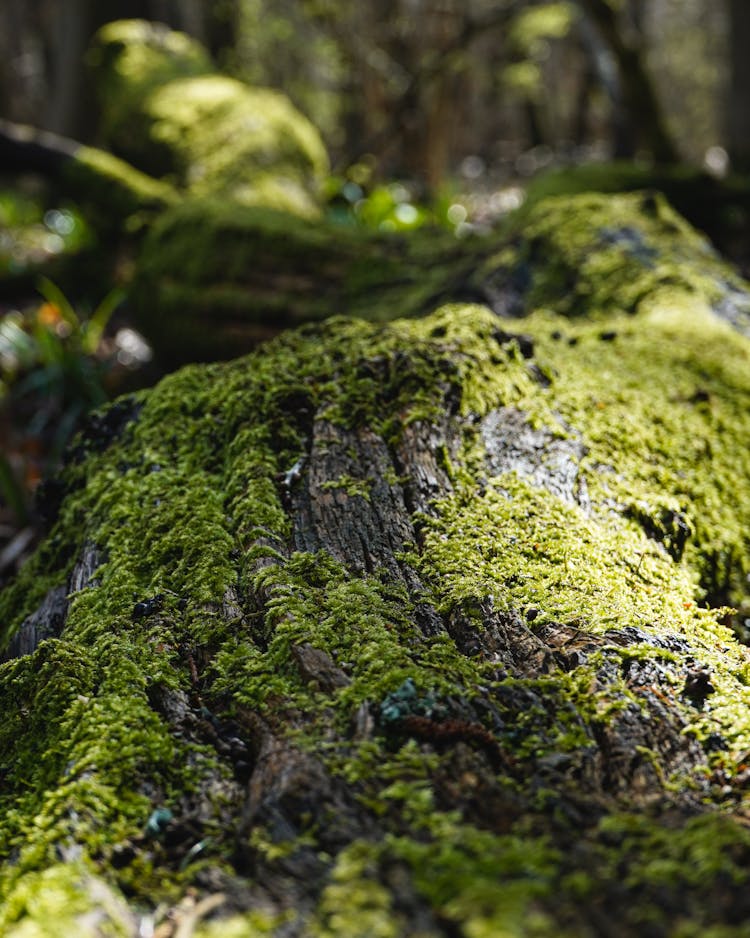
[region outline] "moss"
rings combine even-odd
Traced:
[[[161,25],[141,20],[122,20],[106,24],[97,34],[88,55],[88,62],[96,76],[100,98],[105,105],[103,109],[102,130],[106,137],[117,138],[123,135],[128,121],[140,121],[140,100],[152,90],[174,79],[209,74],[212,68],[209,56],[201,46],[185,34],[171,30]],[[122,142],[127,146],[127,138]]]
[[[677,937],[709,933],[716,924],[705,915],[706,883],[723,882],[728,888],[745,880],[750,844],[747,832],[720,815],[704,815],[687,820],[684,824],[675,824],[668,819],[661,825],[648,816],[629,814],[612,814],[601,821],[598,830],[599,840],[590,878],[568,878],[563,886],[583,901],[593,901],[605,891],[611,890],[611,883],[620,877],[620,889],[629,908],[626,921],[634,933],[646,929]],[[718,926],[717,935],[740,936],[744,927],[741,911],[732,925]]]
[[[41,872],[30,875],[6,897],[0,912],[0,926],[7,938],[62,938],[74,934],[87,938],[110,938],[125,937],[133,934],[133,919],[124,899],[105,882],[95,876],[80,862],[56,863]]]
[[[0,667],[2,793],[0,797],[0,896],[36,890],[41,872],[70,850],[134,903],[172,902],[187,885],[205,882],[189,859],[190,840],[176,854],[142,836],[150,812],[163,805],[184,821],[201,803],[199,838],[212,837],[211,864],[224,870],[233,854],[243,795],[228,765],[188,723],[176,728],[160,701],[179,694],[228,720],[251,710],[317,758],[356,798],[370,827],[315,855],[329,873],[309,922],[316,934],[402,933],[418,908],[427,934],[453,928],[466,935],[583,934],[581,898],[627,908],[628,928],[650,921],[665,935],[685,891],[696,891],[689,921],[708,925],[712,908],[731,926],[723,895],[738,895],[736,876],[747,866],[744,842],[728,806],[699,804],[711,794],[704,776],[713,769],[733,775],[750,744],[750,665],[710,595],[719,586],[733,602],[744,603],[750,522],[747,340],[713,317],[718,268],[707,254],[711,275],[650,283],[632,315],[616,295],[633,287],[609,258],[587,266],[594,296],[613,290],[607,319],[591,300],[589,316],[567,317],[541,307],[522,322],[535,356],[526,360],[485,307],[449,306],[422,320],[378,324],[339,319],[286,334],[250,357],[227,364],[183,369],[140,397],[143,406],[115,444],[103,448],[84,434],[64,475],[69,491],[45,554],[56,583],[69,567],[52,545],[67,542],[74,557],[89,542],[107,550],[94,580],[73,597],[63,637]],[[391,581],[381,570],[358,576],[328,554],[294,551],[281,482],[307,451],[312,415],[350,431],[368,429],[396,448],[414,421],[444,421],[449,404],[460,434],[447,466],[453,487],[419,519],[419,543],[407,544],[398,561],[420,578],[421,590]],[[623,673],[649,648],[665,672],[661,688],[687,737],[722,743],[695,772],[644,741],[639,758],[657,780],[662,813],[627,814],[616,793],[595,802],[599,819],[576,820],[573,791],[586,784],[597,737],[618,718],[646,707]],[[426,635],[417,624],[417,606],[430,603],[450,625],[463,617],[473,628],[534,608],[529,628],[562,627],[589,649],[577,665],[525,677],[501,671],[502,660],[464,654],[447,632]],[[502,407],[521,414],[549,440],[575,440],[581,486],[578,502],[561,499],[527,475],[493,470],[482,420]],[[440,706],[464,731],[463,738],[418,737],[378,721],[362,739],[350,729],[363,712],[377,722],[380,703],[410,680],[433,720]],[[306,815],[295,832],[261,819],[248,837],[257,863],[291,862],[297,848],[314,851],[326,834]],[[301,673],[293,648],[308,643],[326,654],[348,679],[327,690]],[[710,668],[712,692],[697,704],[682,692],[691,655]],[[603,204],[586,199],[545,208],[564,217],[579,207],[592,239],[604,221]],[[22,588],[12,588],[2,598],[4,621],[15,624],[35,605]],[[544,228],[554,250],[586,252],[583,232],[561,244]],[[690,869],[679,869],[679,847],[703,873],[705,889]],[[624,649],[613,639],[637,627],[641,644]],[[234,919],[231,928],[262,931],[271,921]],[[667,809],[684,795],[699,818]],[[123,867],[112,861],[127,846],[136,857]],[[676,549],[677,518],[685,519],[684,542]],[[640,903],[637,890],[651,877],[655,885]],[[562,779],[552,771],[560,763],[574,766]],[[689,232],[681,242],[704,256]],[[617,214],[638,204],[614,201]]]
[[[219,195],[239,203],[266,205],[284,210],[297,210],[296,214],[312,216],[317,215],[315,203],[309,194],[327,171],[327,157],[317,132],[293,107],[283,94],[269,90],[249,88],[236,80],[218,75],[183,79],[163,85],[151,95],[147,104],[153,123],[152,134],[155,140],[175,153],[179,176],[195,195]],[[273,184],[279,201],[274,205],[267,190]],[[286,189],[288,193],[286,205],[282,200]]]
[[[741,255],[750,207],[750,186],[746,178],[736,175],[720,179],[688,165],[658,166],[622,161],[611,162],[568,167],[543,173],[531,182],[526,193],[526,199],[518,215],[525,217],[542,201],[552,196],[570,196],[593,192],[609,194],[642,190],[658,191],[664,195],[672,206],[693,225],[708,235],[721,250],[731,256]]]
[[[206,54],[197,43],[183,35],[140,21],[123,21],[106,25],[98,34],[92,54],[103,104],[103,134],[113,150],[152,176],[167,177],[180,188],[200,196],[213,195],[242,204],[263,205],[305,217],[318,215],[317,189],[329,167],[326,152],[317,131],[283,94],[269,90],[251,88],[233,79],[212,73]]]
[[[739,278],[733,277],[706,240],[686,223],[657,193],[640,193],[607,197],[597,194],[586,194],[576,197],[577,211],[568,212],[569,198],[560,196],[542,202],[515,222],[525,232],[522,250],[515,255],[502,252],[490,258],[477,279],[504,270],[510,281],[523,284],[524,301],[530,309],[548,306],[571,316],[592,315],[605,316],[614,311],[637,312],[641,302],[668,308],[675,302],[719,298],[731,284],[741,290]]]
[[[166,362],[233,356],[286,328],[305,322],[320,321],[338,313],[382,321],[430,310],[445,287],[446,271],[466,263],[466,259],[451,257],[455,244],[436,246],[419,238],[386,237],[321,222],[315,223],[261,206],[235,205],[213,199],[190,199],[166,212],[152,228],[140,255],[133,292],[134,305],[142,327]]]
[[[167,183],[155,180],[107,152],[88,147],[81,147],[67,167],[65,181],[75,195],[88,207],[98,214],[94,219],[97,229],[105,231],[115,230],[124,223],[131,228],[143,224],[176,200],[176,193]]]
[[[379,850],[369,843],[357,843],[350,846],[339,855],[318,907],[318,922],[310,929],[315,938],[333,938],[340,935],[350,935],[356,938],[395,938],[404,933],[405,922],[396,915],[392,907],[392,899],[388,891],[377,879]]]
[[[311,932],[320,936],[377,934],[387,938],[402,934],[406,926],[393,903],[393,896],[382,886],[383,870],[407,869],[422,900],[427,902],[441,923],[449,922],[469,938],[487,938],[499,935],[565,935],[535,902],[536,898],[548,895],[556,876],[560,856],[541,837],[498,836],[460,822],[455,814],[437,811],[428,785],[404,781],[400,780],[381,793],[384,800],[405,804],[417,831],[416,836],[388,836],[381,844],[357,840],[339,855],[317,910],[317,921]],[[426,929],[424,935],[436,933]]]
[[[198,938],[259,938],[263,936],[277,934],[295,916],[282,916],[265,913],[261,911],[254,911],[241,915],[232,915],[197,924],[193,933]]]

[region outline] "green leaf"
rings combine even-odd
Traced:
[[[82,343],[84,351],[93,355],[97,350],[103,333],[112,315],[117,307],[123,300],[126,294],[122,288],[115,288],[104,297],[85,324]]]
[[[80,333],[81,329],[81,321],[67,298],[59,287],[46,277],[41,277],[37,285],[37,289],[47,302],[54,306],[59,310],[61,315],[75,333]]]

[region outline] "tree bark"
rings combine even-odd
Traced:
[[[49,132],[0,120],[0,171],[12,174],[36,173],[48,179],[68,197],[77,200],[87,212],[93,227],[106,240],[116,237],[122,238],[129,220],[140,214],[140,227],[144,228],[151,219],[177,198],[171,186],[146,175],[108,152],[85,146],[77,141]]]
[[[748,105],[748,92],[750,92],[750,62],[747,55],[748,41],[750,37],[750,8],[739,0],[729,0],[729,36],[730,78],[727,114],[728,124],[729,152],[733,168],[740,172],[750,172],[750,109]]]
[[[611,53],[616,63],[622,98],[622,106],[636,142],[648,150],[657,163],[679,163],[679,155],[670,135],[652,82],[645,67],[643,51],[635,42],[626,40],[618,20],[618,15],[609,0],[580,0],[580,4],[595,26]],[[633,154],[620,152],[615,155],[629,157]]]
[[[339,318],[281,336],[244,360],[181,371],[91,417],[41,500],[52,530],[37,554],[0,596],[7,660],[1,666],[0,925],[6,935],[98,930],[124,934],[373,935],[669,935],[717,929],[740,936],[750,909],[745,885],[750,859],[746,814],[750,733],[747,650],[726,626],[731,614],[706,600],[717,595],[746,611],[750,493],[747,355],[750,294],[686,224],[653,195],[621,197],[584,196],[541,204],[496,254],[478,260],[468,280],[493,292],[495,308],[453,305],[420,320],[373,323]]]

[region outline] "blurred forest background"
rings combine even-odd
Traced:
[[[704,188],[706,178],[730,187],[731,237],[724,238],[719,226],[708,232],[720,247],[740,245],[731,258],[746,272],[750,155],[750,4],[745,0],[578,0],[564,3],[516,0],[4,0],[0,6],[0,118],[97,146],[100,103],[86,57],[92,38],[105,23],[123,18],[145,18],[185,32],[206,46],[218,70],[251,85],[281,89],[321,132],[332,166],[323,195],[325,219],[387,232],[432,226],[458,238],[486,235],[523,202],[528,183],[547,171],[617,160],[639,167],[661,167],[700,190],[703,205],[716,202],[718,190]],[[113,267],[113,291],[87,297],[85,266],[61,285],[47,263],[90,246],[92,231],[81,208],[34,176],[4,165],[0,148],[0,581],[18,565],[37,535],[38,515],[30,496],[43,474],[50,472],[81,416],[117,392],[154,380],[161,373],[147,342],[128,319],[126,263]]]
[[[750,163],[750,117],[748,111],[750,11],[744,0],[584,0],[552,3],[521,0],[135,0],[5,0],[0,8],[0,116],[89,142],[96,126],[94,90],[86,77],[85,52],[95,31],[108,21],[133,16],[164,22],[201,40],[222,70],[253,84],[280,87],[322,132],[336,167],[349,167],[367,155],[384,178],[408,178],[433,191],[451,177],[474,183],[488,173],[494,180],[529,175],[554,161],[636,156],[684,161],[722,171],[728,151],[737,170]]]

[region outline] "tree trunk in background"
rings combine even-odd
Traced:
[[[85,71],[84,56],[94,29],[96,0],[66,0],[66,3],[56,3],[51,8],[50,28],[47,37],[49,47],[51,78],[49,85],[47,104],[41,126],[55,133],[83,140],[89,139],[93,126],[90,117],[93,102],[88,92]]]
[[[3,113],[7,118],[33,124],[43,129],[84,141],[90,141],[96,125],[97,103],[87,73],[85,54],[94,33],[107,22],[125,18],[150,18],[187,32],[202,41],[208,39],[207,14],[200,0],[184,0],[174,3],[163,0],[69,0],[64,3],[29,3],[27,7],[19,8],[15,0],[9,0],[9,6],[0,16],[3,32],[0,42],[0,49],[9,44],[4,59],[14,66],[6,70],[1,84],[5,89],[6,104]],[[20,58],[30,63],[35,62],[39,73],[34,80],[40,100],[35,103],[33,85],[16,75]],[[35,52],[30,48],[36,43],[40,48]]]
[[[750,172],[750,4],[745,0],[728,0],[730,20],[729,32],[730,54],[730,82],[727,112],[729,153],[733,168],[740,172]]]
[[[240,0],[216,0],[216,2],[205,4],[204,9],[204,25],[205,43],[215,62],[222,67],[226,58],[237,46],[239,38],[239,32],[241,16],[241,5]]]
[[[0,83],[3,97],[0,101],[1,115],[11,120],[29,123],[37,122],[44,105],[46,77],[45,72],[45,51],[42,40],[46,5],[38,0],[5,0],[0,6]]]
[[[615,61],[617,68],[622,107],[628,127],[627,133],[633,134],[637,144],[646,149],[657,163],[677,163],[679,155],[668,131],[655,89],[646,69],[644,52],[635,39],[627,37],[616,11],[607,0],[578,0],[592,21]],[[616,126],[621,118],[615,115]],[[623,149],[616,145],[615,149]]]

